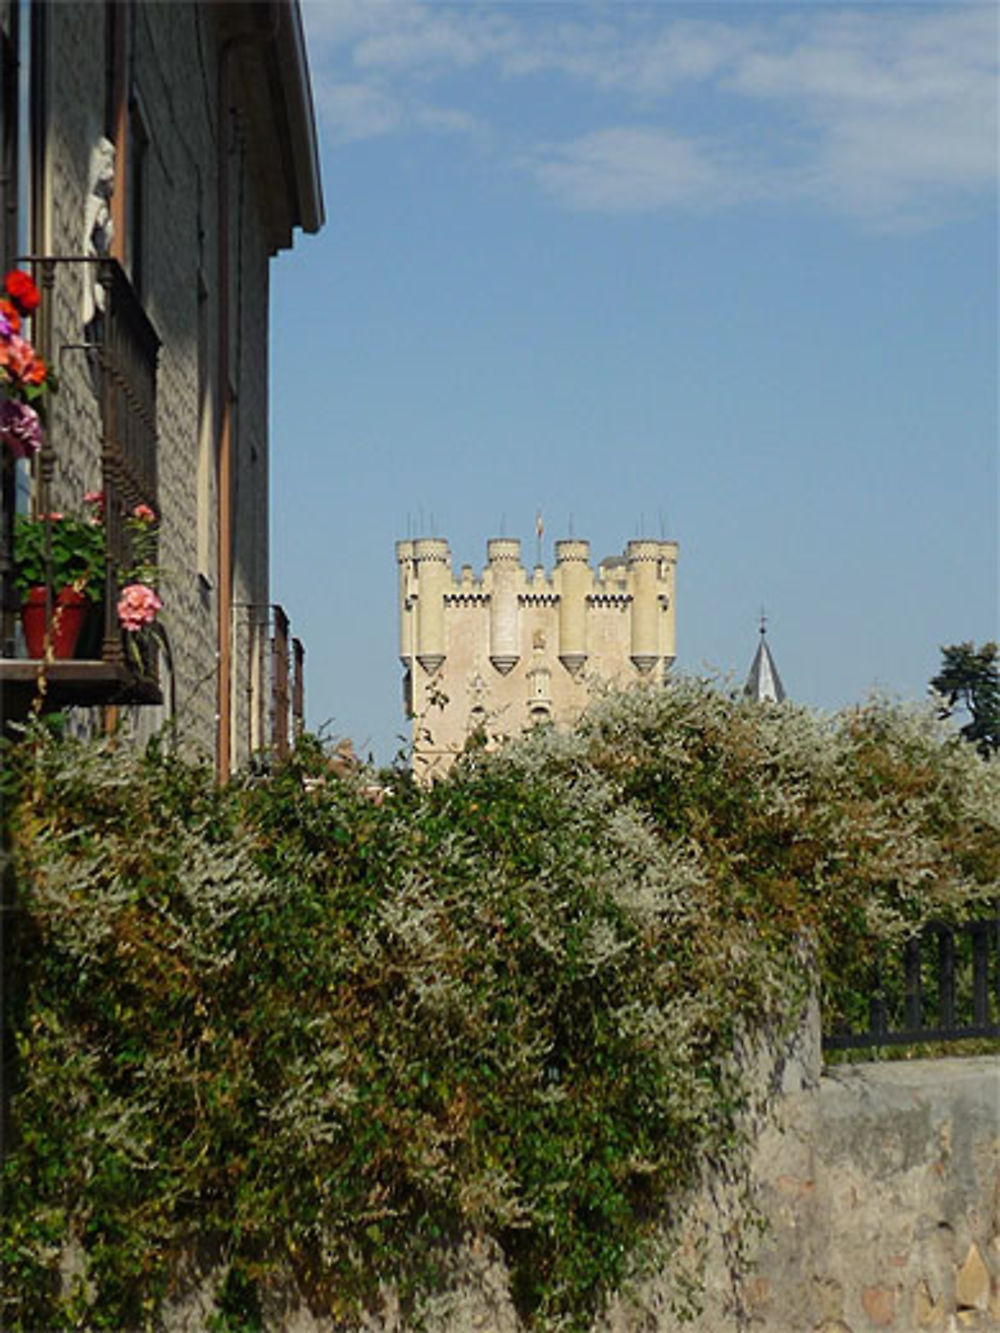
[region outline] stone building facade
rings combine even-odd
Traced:
[[[136,708],[135,723],[145,730],[171,712],[190,746],[213,756],[222,776],[280,736],[285,723],[275,716],[272,663],[277,629],[269,582],[268,306],[271,258],[291,245],[295,230],[317,231],[324,218],[310,86],[298,0],[216,4],[182,0],[169,4],[85,0],[27,6],[0,0],[4,47],[20,82],[17,96],[4,99],[4,241],[6,268],[19,258],[42,288],[44,320],[32,334],[60,372],[45,434],[49,458],[5,468],[5,529],[12,509],[40,505],[79,514],[84,492],[113,489],[122,514],[138,497],[160,514],[158,562],[164,608],[159,618],[155,691],[131,689],[108,636],[104,672],[58,666],[49,674],[52,700],[130,710],[134,699],[163,698]],[[11,706],[22,673],[7,586],[2,680]]]
[[[623,556],[604,559],[594,571],[588,540],[570,539],[555,542],[555,567],[549,574],[540,564],[530,572],[522,565],[520,540],[499,537],[487,543],[487,566],[478,578],[468,564],[453,576],[449,543],[440,537],[398,541],[396,551],[399,574],[399,651],[404,670],[404,704],[413,726],[413,763],[421,777],[444,771],[476,731],[490,740],[513,735],[541,722],[571,723],[581,715],[598,681],[624,685],[639,680],[660,680],[675,658],[675,579],[678,547],[674,541],[630,540]]]

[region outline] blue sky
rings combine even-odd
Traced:
[[[767,607],[771,648],[793,698],[832,711],[878,689],[902,698],[922,697],[943,643],[998,637],[997,18],[993,5],[442,3],[303,0],[328,219],[272,268],[272,589],[307,647],[307,720],[388,761],[404,736],[396,628],[395,538],[422,533],[449,537],[455,564],[483,565],[488,536],[521,536],[533,561],[535,512],[544,514],[544,561],[571,526],[600,559],[642,532],[678,539],[678,668],[744,678],[755,650],[760,607]]]

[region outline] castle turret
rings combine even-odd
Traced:
[[[445,660],[446,652],[444,621],[444,597],[451,580],[450,567],[450,550],[447,540],[436,538],[424,538],[413,541],[413,555],[417,585],[417,659],[428,674],[435,672]]]
[[[589,563],[590,546],[588,541],[571,539],[556,541],[555,548],[560,593],[559,608],[559,658],[565,668],[575,677],[581,671],[587,659],[587,597],[592,588],[593,578]]]
[[[505,676],[519,661],[518,587],[523,575],[520,560],[521,542],[517,539],[498,538],[488,541],[487,548],[489,567],[492,581],[489,624],[490,638],[490,660],[495,669]]]
[[[413,580],[413,548],[414,544],[412,540],[401,540],[396,542],[396,556],[398,568],[399,603],[399,650],[400,660],[405,668],[411,665],[411,659],[415,656],[416,640],[416,619]]]
[[[661,608],[660,619],[660,646],[665,668],[670,666],[676,658],[676,615],[675,610],[676,570],[678,554],[678,544],[674,541],[663,540],[659,543],[660,549],[660,589],[659,600]]]
[[[660,612],[658,580],[661,555],[659,542],[654,540],[633,540],[628,543],[626,554],[632,598],[631,609],[631,661],[642,674],[649,673],[660,657],[659,616]]]
[[[592,565],[590,542],[570,538],[555,543],[555,567],[549,572],[540,562],[530,571],[522,563],[522,541],[504,537],[487,542],[487,563],[480,574],[467,564],[453,573],[449,543],[436,537],[396,542],[399,590],[399,649],[404,668],[403,705],[412,722],[414,772],[422,782],[444,772],[474,735],[488,748],[537,724],[572,725],[604,682],[626,687],[639,674],[660,685],[675,655],[674,596],[677,544],[671,541],[642,539],[630,542],[625,552]]]

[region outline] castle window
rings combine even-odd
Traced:
[[[533,700],[540,701],[548,701],[551,696],[551,674],[547,667],[536,667],[529,675],[531,682],[531,695]]]

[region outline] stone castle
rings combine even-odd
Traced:
[[[413,768],[423,778],[445,770],[472,735],[480,731],[490,740],[511,736],[542,722],[571,723],[584,711],[596,682],[627,683],[641,679],[661,680],[675,657],[675,576],[678,547],[674,541],[643,539],[630,541],[623,556],[607,558],[593,571],[588,540],[570,539],[555,542],[555,568],[550,574],[539,564],[530,572],[522,565],[520,540],[498,537],[487,542],[487,566],[478,579],[468,564],[454,577],[448,541],[437,537],[398,541],[400,657],[404,668],[404,703],[413,725]]]

